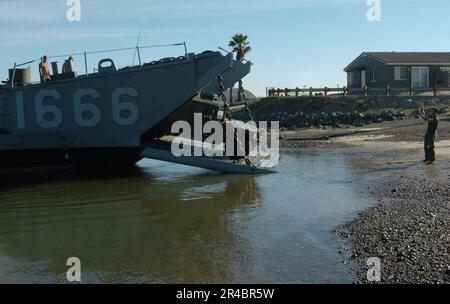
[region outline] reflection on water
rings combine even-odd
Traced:
[[[55,172],[44,175],[32,174],[0,178],[0,282],[65,282],[66,260],[74,255],[82,260],[82,282],[210,283],[279,282],[350,282],[353,276],[346,271],[337,254],[337,245],[332,239],[331,230],[370,203],[359,195],[358,186],[360,176],[347,167],[339,154],[319,153],[306,155],[288,154],[281,161],[279,174],[263,176],[236,176],[215,174],[208,171],[153,161],[142,161],[139,169],[101,176],[62,172]]]

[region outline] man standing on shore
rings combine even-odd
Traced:
[[[424,149],[425,147],[425,158],[424,162],[428,164],[433,164],[435,160],[435,146],[436,134],[439,122],[439,120],[436,109],[431,109],[426,112],[421,108],[419,110],[419,114],[424,120],[428,122],[428,126],[425,138]]]

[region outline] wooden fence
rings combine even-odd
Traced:
[[[366,86],[365,88],[357,89],[349,89],[345,87],[339,88],[330,88],[326,87],[322,88],[298,88],[292,89],[286,88],[282,89],[278,88],[266,88],[266,97],[274,97],[272,96],[282,97],[307,95],[312,96],[327,96],[331,94],[336,95],[344,95],[342,96],[351,95],[374,96],[381,96],[402,95],[413,96],[417,94],[426,93],[434,94],[432,96],[443,95],[450,95],[450,88],[440,88],[436,87],[432,88],[416,88],[412,87],[406,88],[392,88],[389,86],[385,88],[370,88]],[[438,94],[444,92],[446,94]]]

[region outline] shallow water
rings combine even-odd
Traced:
[[[261,176],[240,176],[220,175],[205,170],[147,160],[139,163],[139,169],[113,176],[80,175],[73,173],[52,173],[45,176],[31,175],[3,178],[0,185],[0,282],[13,283],[18,282],[33,283],[66,282],[66,262],[69,257],[78,257],[82,262],[82,282],[127,283],[138,282],[155,283],[351,283],[353,276],[338,254],[339,243],[333,239],[332,230],[372,203],[360,193],[364,183],[363,173],[353,168],[350,162],[337,152],[295,153],[284,152],[277,174]]]

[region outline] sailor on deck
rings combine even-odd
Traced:
[[[65,61],[62,68],[62,72],[63,74],[68,73],[72,73],[73,71],[73,60],[74,60],[72,56],[68,56],[70,57],[66,60]]]
[[[49,68],[48,60],[47,56],[43,56],[42,62],[40,63],[39,68],[41,79],[42,82],[47,82],[51,80],[51,78]]]

